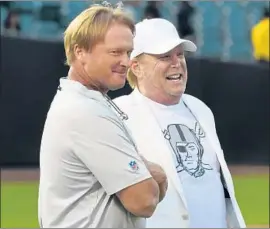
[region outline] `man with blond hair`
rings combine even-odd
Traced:
[[[158,206],[152,217],[147,220],[147,227],[152,228],[220,228],[245,227],[245,223],[235,197],[233,183],[216,133],[214,117],[210,109],[200,100],[190,95],[184,94],[187,81],[187,67],[185,57],[185,51],[196,52],[196,47],[194,43],[180,38],[174,25],[165,19],[150,19],[137,23],[136,28],[136,35],[134,39],[134,48],[131,54],[131,63],[128,75],[128,81],[134,89],[131,94],[117,98],[114,101],[126,118],[125,122],[131,131],[139,150],[147,160],[160,164],[166,172],[168,179],[168,188],[165,198]]]
[[[145,228],[145,218],[150,217],[153,213],[157,205],[164,197],[167,186],[166,175],[160,166],[149,162],[140,156],[133,140],[122,120],[119,110],[106,94],[108,90],[115,90],[124,86],[126,79],[126,73],[130,59],[129,55],[133,48],[133,34],[135,29],[132,20],[123,13],[119,7],[115,8],[108,6],[95,5],[84,11],[75,18],[66,29],[64,36],[64,41],[67,63],[70,67],[67,78],[61,79],[59,87],[52,103],[45,123],[40,152],[40,181],[38,206],[40,227],[49,228],[94,228],[98,227],[111,228]]]

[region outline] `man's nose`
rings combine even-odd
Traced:
[[[130,62],[130,58],[128,54],[126,53],[127,54],[123,54],[121,58],[121,65],[127,67],[129,67],[131,60]]]
[[[181,67],[180,66],[180,60],[178,56],[177,55],[173,55],[175,56],[172,56],[172,67],[177,68]]]

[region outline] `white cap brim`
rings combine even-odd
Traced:
[[[154,50],[152,46],[148,51],[146,46],[144,52],[140,52],[138,49],[136,53],[134,50],[131,54],[131,59],[132,59],[144,53],[148,54],[157,55],[163,54],[168,52],[172,50],[176,47],[182,44],[184,51],[192,52],[196,52],[197,48],[197,47],[192,41],[184,39],[180,39],[179,37],[179,39],[172,41],[168,42],[164,42],[164,44],[154,48]]]

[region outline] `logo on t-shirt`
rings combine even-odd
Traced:
[[[169,142],[172,148],[176,158],[177,164],[177,172],[179,173],[184,171],[191,175],[195,177],[195,178],[203,176],[206,170],[212,170],[212,167],[208,164],[203,163],[203,159],[204,149],[200,141],[200,139],[205,137],[204,131],[200,127],[197,121],[195,125],[195,130],[189,129],[187,126],[179,124],[171,124],[167,126],[167,130],[163,131],[164,136]]]

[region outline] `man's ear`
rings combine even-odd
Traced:
[[[84,62],[85,58],[84,59],[85,55],[85,51],[82,47],[81,49],[77,44],[74,46],[74,51],[73,49],[75,57],[75,58],[81,62],[83,64],[85,64],[85,60]]]
[[[130,68],[133,73],[138,77],[140,77],[141,73],[141,70],[139,62],[135,59],[136,60],[132,60],[130,64]]]

